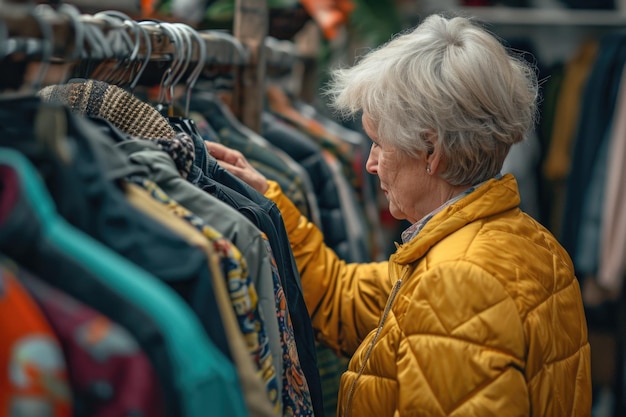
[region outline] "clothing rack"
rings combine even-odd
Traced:
[[[212,221],[211,203],[227,204],[226,200],[209,201],[209,190],[218,190],[226,199],[240,193],[243,198],[231,207],[220,207],[219,215],[233,216],[218,224],[223,227],[242,219],[233,236],[245,241],[241,252],[264,289],[256,288],[266,311],[279,313],[272,332],[270,350],[277,373],[265,373],[261,383],[272,389],[270,407],[274,407],[279,399],[299,417],[335,415],[338,379],[347,362],[336,364],[337,354],[327,349],[319,366],[318,355],[295,264],[276,208],[225,173],[205,150],[204,140],[214,140],[244,152],[252,163],[269,178],[278,181],[297,207],[325,232],[330,247],[347,260],[359,261],[367,256],[366,224],[357,208],[355,178],[343,178],[362,160],[363,150],[356,142],[337,143],[341,135],[330,128],[332,120],[314,120],[316,115],[290,119],[298,109],[281,107],[285,114],[272,114],[266,104],[267,65],[284,75],[299,58],[288,41],[277,41],[267,37],[267,13],[265,1],[238,1],[233,34],[216,30],[196,30],[180,23],[134,18],[118,11],[100,11],[93,14],[80,14],[65,5],[45,6],[23,5],[0,8],[0,40],[3,25],[11,29],[4,38],[29,38],[22,50],[0,50],[0,66],[20,65],[12,87],[25,89],[24,108],[14,102],[9,88],[0,88],[0,130],[12,126],[14,119],[25,122],[2,137],[0,158],[5,146],[19,148],[37,138],[30,126],[54,144],[41,158],[67,157],[72,148],[63,145],[65,117],[72,134],[68,139],[105,132],[119,149],[130,145],[134,153],[153,158],[143,162],[150,172],[164,154],[159,147],[169,150],[165,159],[181,183],[167,192],[182,192],[174,197]],[[220,389],[197,404],[212,400],[225,411],[213,410],[221,415],[240,415],[242,408],[259,405],[258,415],[268,416],[266,402],[249,397],[248,392],[268,393],[243,383],[244,401],[239,400],[229,363],[224,362],[224,380]],[[96,297],[111,293],[92,290],[72,293],[80,301],[97,307],[96,311],[131,329],[137,330],[135,319],[142,314],[159,312],[150,305],[139,307],[139,315],[124,309],[115,311]],[[165,381],[167,415],[190,417],[199,410],[193,407],[179,414],[179,404],[168,402],[180,387],[165,372],[153,380]],[[51,103],[68,105],[62,114],[46,115],[43,124],[30,121],[31,111]],[[214,308],[209,301],[193,306],[191,322],[199,320],[204,328],[211,317],[201,307]],[[164,372],[155,349],[141,333],[138,341],[160,372]],[[42,83],[24,83],[26,66],[44,67]],[[191,180],[189,166],[181,167],[187,157],[199,161]],[[36,30],[42,18],[53,27],[52,31]],[[121,130],[120,120],[134,122],[133,129]],[[87,117],[86,108],[92,110],[84,127],[75,113]],[[20,140],[7,144],[14,132],[21,129]],[[196,101],[182,103],[182,89]],[[166,268],[146,269],[160,281],[159,272]],[[252,203],[262,209],[259,213],[243,205]],[[72,155],[82,161],[85,148]],[[32,53],[22,53],[31,44],[37,46]],[[179,136],[193,137],[192,147]],[[143,139],[137,143],[127,144],[128,137]],[[278,389],[272,383],[275,375],[281,381]],[[277,250],[272,262],[267,249]],[[235,366],[236,373],[254,374]],[[227,105],[217,93],[232,99]],[[30,266],[28,257],[17,261]],[[210,349],[199,341],[198,350]],[[163,101],[153,97],[164,91]],[[163,133],[175,135],[156,140]],[[319,373],[327,371],[323,384]],[[192,332],[203,338],[205,331]],[[208,338],[222,344],[220,337]],[[191,402],[197,397],[184,395]],[[10,248],[1,247],[11,256]],[[101,174],[110,172],[102,166]],[[100,215],[100,208],[90,214]],[[163,264],[166,257],[156,257]],[[131,279],[127,273],[119,278]]]
[[[46,5],[37,6],[22,4],[11,4],[0,9],[0,30],[0,38],[5,32],[9,42],[3,42],[0,54],[5,60],[10,56],[21,62],[38,60],[45,64],[62,63],[68,65],[90,62],[90,73],[82,74],[87,78],[104,76],[119,86],[158,85],[168,71],[184,70],[175,74],[179,80],[187,80],[199,61],[201,48],[205,52],[205,65],[220,66],[235,73],[235,99],[232,104],[233,111],[245,125],[255,131],[259,132],[265,72],[263,40],[267,31],[267,9],[264,1],[238,1],[235,17],[235,36],[222,31],[206,30],[197,31],[186,25],[146,20],[138,22],[119,12],[114,15],[107,15],[107,11],[91,14],[80,14],[72,6],[62,5],[56,9]],[[187,38],[174,34],[171,25],[177,26],[176,30],[188,29]],[[19,79],[3,82],[12,85],[21,85],[23,73],[18,73]],[[200,48],[194,43],[200,38],[204,43],[204,47]],[[196,38],[188,35],[193,32]]]

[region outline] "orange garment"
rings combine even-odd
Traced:
[[[53,417],[68,417],[72,416],[71,395],[65,361],[57,339],[38,306],[22,286],[12,271],[0,264],[0,376],[0,414],[9,416],[30,415],[33,410],[41,410],[35,414]]]
[[[329,40],[334,39],[337,35],[340,27],[348,22],[351,14],[355,7],[354,3],[350,0],[299,0],[303,7],[320,28],[325,38]]]
[[[155,17],[155,13],[157,8],[157,0],[140,0],[140,4],[141,14],[142,17],[147,19],[148,18]]]

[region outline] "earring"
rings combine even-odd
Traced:
[[[430,174],[431,174],[431,170],[430,165],[427,165],[426,170],[427,173]]]

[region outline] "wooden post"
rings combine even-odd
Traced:
[[[232,104],[234,113],[238,116],[241,122],[251,129],[258,133],[261,131],[261,115],[263,108],[263,99],[265,92],[264,82],[265,78],[265,65],[264,40],[268,32],[268,13],[266,0],[236,0],[235,9],[233,35],[250,51],[250,62],[245,66],[236,69],[236,78],[234,99]]]

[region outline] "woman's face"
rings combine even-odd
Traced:
[[[398,148],[387,143],[381,143],[371,122],[363,116],[363,125],[366,132],[373,142],[366,165],[367,172],[379,176],[381,188],[389,203],[389,209],[392,216],[399,220],[405,219],[413,223],[419,220],[431,211],[428,207],[429,202],[428,194],[430,181],[426,173],[426,163],[418,158],[412,157]]]

